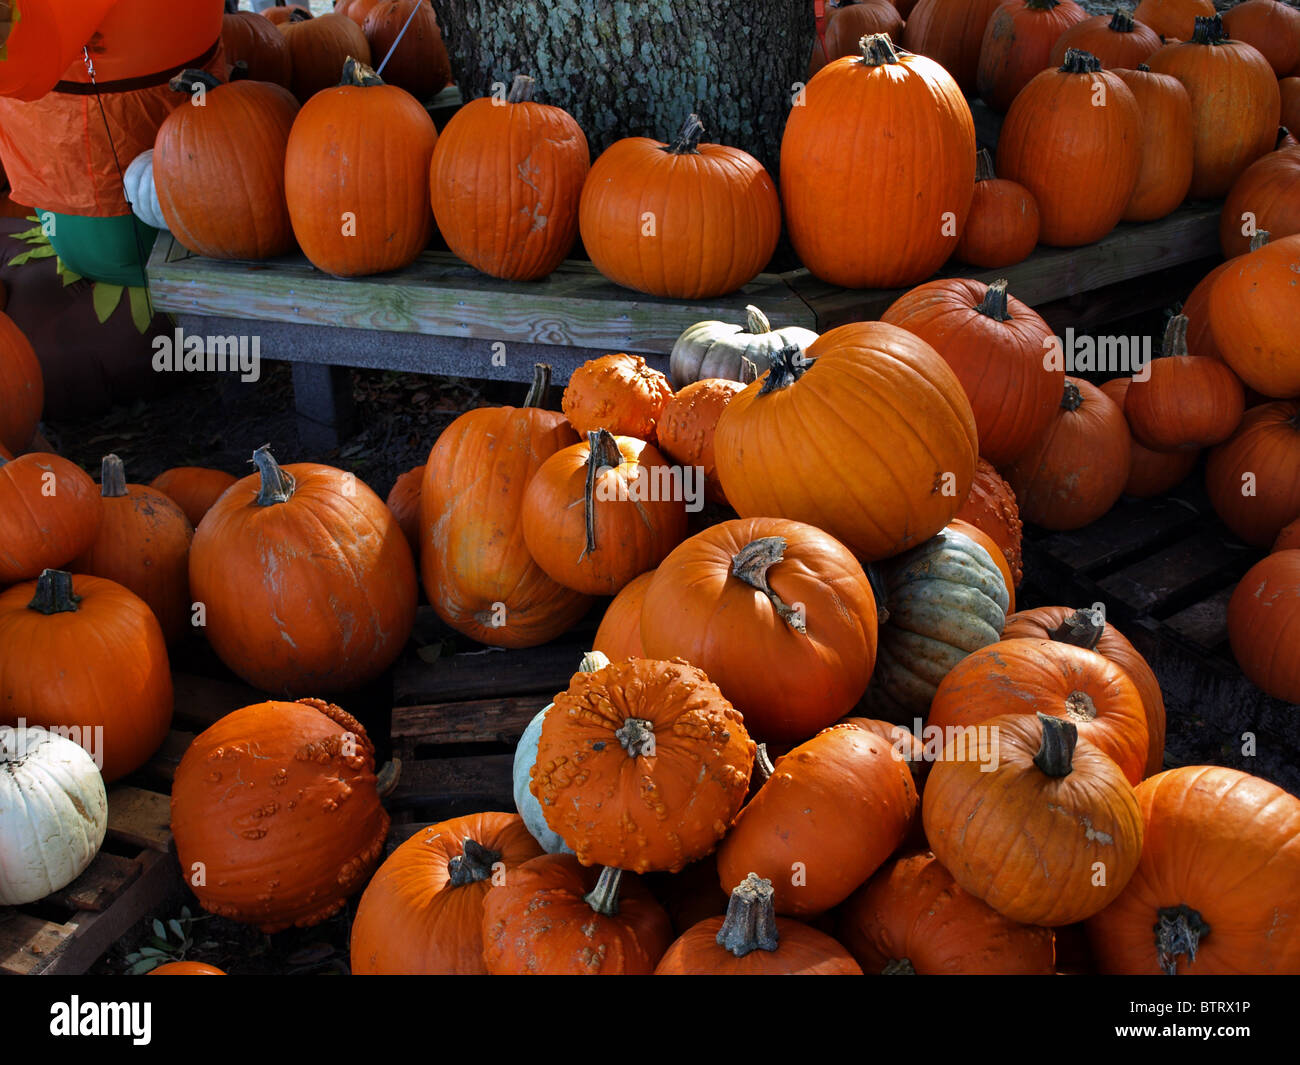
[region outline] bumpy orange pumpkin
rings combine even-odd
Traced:
[[[726,406],[745,386],[740,382],[715,378],[707,378],[692,382],[671,398],[664,408],[657,429],[657,440],[660,447],[673,461],[683,467],[697,467],[703,471],[706,499],[724,504],[726,500],[716,469],[716,424]]]
[[[530,789],[539,801],[548,825],[573,849],[582,863],[609,865],[638,872],[657,870],[675,871],[711,852],[729,827],[747,793],[756,750],[740,715],[701,671],[687,664],[638,659],[575,675],[544,718]]]
[[[350,896],[362,888],[379,861],[390,820],[380,804],[374,767],[374,749],[361,723],[338,707],[313,698],[290,702],[265,702],[229,713],[194,739],[176,770],[171,799],[172,829],[183,874],[205,910],[270,931],[315,925],[341,910]]]
[[[1296,653],[1296,635],[1300,630],[1300,549],[1275,550],[1250,569],[1238,584],[1228,605],[1228,630],[1234,656],[1249,679],[1265,692],[1286,702],[1300,704],[1300,654]]]
[[[980,459],[977,465],[970,494],[958,512],[957,518],[974,526],[986,534],[999,546],[1009,566],[1014,584],[1017,588],[1023,577],[1023,569],[1021,549],[1022,525],[1015,493],[987,460]],[[1012,586],[1008,584],[1008,591],[1013,592]]]
[[[603,616],[592,643],[593,650],[603,653],[611,661],[615,662],[630,658],[647,658],[641,638],[641,613],[646,592],[655,574],[653,570],[637,577],[626,585],[612,601]]]
[[[648,366],[642,356],[617,353],[590,360],[574,371],[563,394],[562,409],[574,429],[581,435],[604,428],[614,435],[634,437],[651,443],[655,443],[657,426],[665,407],[674,394],[666,376]]]
[[[94,541],[102,517],[103,505],[94,482],[79,467],[56,455],[34,451],[11,460],[0,457],[0,586],[36,578],[44,569],[63,566],[85,551]]]
[[[1232,531],[1253,547],[1265,549],[1274,541],[1281,529],[1300,515],[1300,402],[1272,402],[1248,410],[1234,436],[1211,451],[1206,468],[1206,486],[1215,512]]]
[[[354,975],[486,975],[483,957],[483,912],[486,898],[516,873],[519,866],[543,853],[517,814],[488,812],[464,816],[424,827],[401,844],[379,868],[362,895],[350,934],[351,970]]]
[[[32,439],[41,415],[44,402],[44,385],[41,367],[30,342],[9,316],[0,311],[0,420],[0,444],[13,453],[21,452]]]
[[[150,487],[157,489],[178,505],[195,528],[225,490],[237,482],[238,478],[224,471],[202,467],[175,467],[164,471],[150,482]]]

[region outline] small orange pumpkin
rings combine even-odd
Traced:
[[[151,487],[161,492],[180,507],[192,525],[196,528],[211,507],[229,487],[236,483],[238,478],[225,471],[202,467],[175,467],[164,471],[150,482]]]
[[[740,382],[714,378],[707,378],[692,382],[671,398],[664,408],[657,429],[657,442],[669,458],[683,467],[697,467],[703,471],[706,498],[711,501],[726,504],[726,498],[717,474],[715,444],[717,422],[726,406],[746,386]]]
[[[666,406],[673,396],[673,391],[665,375],[647,365],[643,356],[618,353],[587,361],[572,374],[562,396],[562,409],[574,429],[582,435],[604,428],[614,435],[633,437],[655,444],[657,427]]]

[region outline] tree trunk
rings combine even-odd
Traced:
[[[464,99],[491,94],[493,83],[508,86],[517,73],[537,79],[537,100],[562,107],[576,118],[590,141],[593,157],[619,137],[641,135],[669,142],[692,112],[699,114],[706,128],[705,140],[746,149],[775,172],[781,136],[797,85],[805,81],[814,38],[814,14],[811,0],[640,0],[636,3],[583,0],[433,0]]]

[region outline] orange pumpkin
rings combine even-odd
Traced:
[[[1246,385],[1267,397],[1288,398],[1300,397],[1300,361],[1295,355],[1291,326],[1300,310],[1300,290],[1293,282],[1300,265],[1300,233],[1272,241],[1229,262],[1210,292],[1210,325],[1223,359]]]
[[[972,91],[975,87],[981,47],[986,26],[990,17],[1000,4],[1002,0],[919,0],[908,17],[901,39],[902,46],[910,51],[929,57],[944,67],[964,91]],[[897,34],[890,34],[897,40]]]
[[[279,26],[285,24],[295,16],[309,19],[313,16],[306,6],[286,4],[286,0],[275,0],[274,5],[264,9],[259,13],[274,25]]]
[[[683,468],[695,467],[702,471],[704,482],[704,495],[709,501],[726,504],[726,497],[717,474],[715,435],[717,422],[726,406],[746,386],[740,382],[715,378],[706,378],[690,383],[672,397],[664,407],[657,428],[657,443],[670,459]]]
[[[1300,516],[1281,530],[1271,549],[1273,552],[1295,548],[1300,548]]]
[[[9,316],[0,311],[0,428],[0,444],[16,455],[26,448],[35,433],[44,406],[44,383],[42,369],[29,340]]]
[[[581,435],[604,429],[615,435],[634,437],[654,444],[658,422],[674,392],[665,375],[647,365],[643,356],[618,353],[587,361],[572,374],[563,394],[562,408],[572,427]]]
[[[1195,449],[1168,451],[1158,451],[1145,447],[1135,439],[1131,441],[1129,474],[1122,494],[1140,498],[1149,498],[1162,495],[1185,480],[1195,466],[1200,453]],[[1125,405],[1127,393],[1133,382],[1131,377],[1118,377],[1105,382],[1100,390],[1123,410]]]
[[[1291,76],[1279,79],[1279,87],[1281,94],[1282,107],[1281,112],[1281,125],[1289,129],[1300,129],[1300,77]]]
[[[227,61],[232,65],[241,62],[245,64],[248,77],[257,81],[269,81],[287,88],[291,85],[291,56],[287,40],[276,26],[258,14],[250,11],[227,12],[223,17],[222,40]]]
[[[419,559],[420,537],[420,516],[421,494],[426,465],[421,464],[406,471],[398,476],[386,500],[386,504],[393,515],[412,550],[413,557]]]
[[[1007,112],[1015,98],[1038,73],[1051,66],[1050,56],[1055,43],[1066,30],[1088,18],[1088,13],[1073,0],[1006,0],[988,17],[979,51],[975,83],[979,95],[988,106],[999,113]]]
[[[1096,56],[1105,69],[1133,71],[1162,45],[1161,36],[1150,27],[1134,19],[1130,13],[1118,8],[1111,14],[1094,15],[1072,25],[1057,38],[1048,58],[1047,66],[1060,66],[1069,48],[1076,48]]]
[[[977,158],[976,184],[969,214],[953,255],[960,261],[988,269],[1012,265],[1026,259],[1037,245],[1040,229],[1040,213],[1032,193],[1019,183],[996,177],[991,156],[987,150],[981,149]]]
[[[300,103],[305,104],[312,96],[337,84],[339,72],[350,57],[365,65],[371,64],[371,52],[364,33],[354,21],[335,12],[318,18],[291,16],[280,24],[280,30],[288,43],[291,59],[291,88]]]
[[[1296,652],[1296,633],[1300,631],[1300,549],[1275,549],[1248,571],[1236,588],[1228,606],[1228,629],[1233,654],[1246,676],[1263,691],[1287,703],[1300,703],[1300,656]]]
[[[903,16],[888,0],[840,0],[829,7],[825,29],[825,46],[818,69],[828,62],[847,56],[857,55],[862,36],[879,33],[887,34],[897,40],[904,28]]]
[[[1220,241],[1225,257],[1230,258],[1244,254],[1251,250],[1251,238],[1260,230],[1268,231],[1272,240],[1300,233],[1300,150],[1292,147],[1272,151],[1262,156],[1243,171],[1233,184],[1224,203],[1220,225]],[[1271,4],[1282,6],[1274,0],[1266,0]],[[1294,15],[1300,21],[1300,10]]]
[[[1231,39],[1244,42],[1256,48],[1269,63],[1277,77],[1281,78],[1290,73],[1300,64],[1300,12],[1288,4],[1277,0],[1246,0],[1223,12],[1222,17],[1224,29]]]
[[[1215,13],[1214,0],[1141,0],[1134,11],[1134,17],[1149,26],[1163,37],[1183,41],[1187,40],[1192,36],[1196,17],[1212,17]]]
[[[1172,212],[1186,197],[1192,181],[1194,162],[1194,129],[1191,99],[1181,82],[1171,75],[1154,73],[1143,63],[1136,69],[1120,69],[1115,72],[1133,94],[1141,114],[1142,128],[1140,166],[1136,185],[1122,215],[1124,221],[1142,222],[1161,218]]]
[[[375,63],[386,62],[384,72],[387,83],[405,90],[422,102],[429,101],[451,82],[451,64],[434,11],[428,0],[383,0],[370,9],[361,26]]]
[[[157,489],[180,507],[193,527],[197,527],[210,508],[230,486],[236,483],[238,478],[222,470],[200,467],[173,467],[160,474],[150,482],[150,487]]]
[[[602,618],[592,643],[593,650],[603,653],[613,663],[629,658],[647,658],[641,636],[641,614],[646,592],[656,572],[651,570],[633,579],[614,597]]]
[[[977,465],[970,493],[957,514],[957,518],[979,529],[997,544],[1009,565],[1013,583],[1008,583],[1008,591],[1011,595],[1024,577],[1021,550],[1022,526],[1015,494],[990,463],[981,458]]]
[[[223,970],[205,963],[188,961],[182,961],[163,964],[149,971],[146,975],[228,975]]]
[[[1236,535],[1255,548],[1266,549],[1276,538],[1282,528],[1300,516],[1300,401],[1268,403],[1248,410],[1234,436],[1211,451],[1206,469],[1206,485],[1215,513]]]
[[[104,510],[94,482],[79,467],[56,455],[33,451],[11,460],[0,458],[0,586],[36,578],[44,569],[63,566],[84,552],[94,542]]]
[[[1213,268],[1198,282],[1183,304],[1182,312],[1189,320],[1187,341],[1190,349],[1221,359],[1222,353],[1215,341],[1210,319],[1210,299],[1214,286],[1233,261],[1229,260]],[[1267,244],[1271,236],[1267,231],[1259,231],[1251,238],[1250,251],[1255,251]]]

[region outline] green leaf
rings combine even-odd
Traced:
[[[33,228],[14,235],[14,239],[30,242],[34,240],[41,242],[48,242],[48,238],[44,231],[43,225],[39,224],[39,220],[33,217],[27,220],[37,221],[38,224]]]
[[[153,310],[147,288],[140,286],[133,286],[128,289],[128,295],[133,323],[139,333],[144,334],[148,332],[153,316]]]
[[[142,956],[152,958],[165,958],[171,956],[169,950],[160,949],[156,947],[143,947],[140,952]]]
[[[136,962],[129,968],[129,975],[144,975],[160,965],[160,959],[148,958]]]
[[[163,924],[159,919],[155,918],[152,922],[152,928],[155,935],[159,938],[165,941],[167,937],[166,929]]]
[[[181,917],[186,920],[190,919],[192,915],[190,908],[187,906],[183,906],[181,910]]]
[[[120,302],[123,291],[123,286],[115,285],[105,282],[96,282],[93,287],[93,305],[98,321],[102,324],[112,315]]]
[[[186,937],[180,922],[175,919],[172,919],[167,922],[167,927],[176,935],[177,939],[184,941]]]

